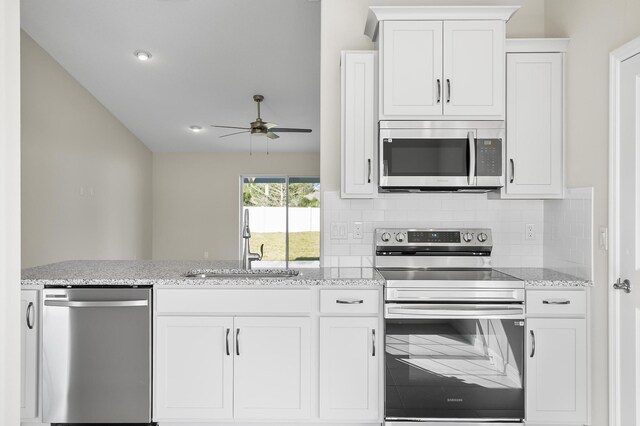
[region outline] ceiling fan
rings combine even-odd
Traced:
[[[276,139],[280,137],[277,133],[291,132],[294,133],[309,133],[313,131],[311,129],[291,128],[284,128],[280,127],[276,124],[263,121],[260,114],[260,105],[264,100],[264,96],[260,95],[254,95],[253,99],[257,104],[258,116],[255,121],[250,123],[250,127],[225,126],[219,125],[210,125],[213,127],[231,129],[241,129],[242,131],[232,133],[220,136],[221,138],[244,133],[249,133],[253,135],[263,135],[271,139]]]

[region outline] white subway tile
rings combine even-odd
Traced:
[[[344,267],[361,267],[362,262],[361,261],[361,257],[359,256],[340,256],[339,261],[339,265],[341,268]]]

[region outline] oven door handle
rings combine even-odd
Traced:
[[[439,306],[422,306],[416,307],[407,305],[396,307],[385,307],[385,318],[483,318],[524,318],[524,309],[520,307],[516,308],[492,307],[478,307],[474,309],[457,309],[453,307]]]

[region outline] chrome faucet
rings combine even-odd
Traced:
[[[244,242],[242,262],[242,268],[246,270],[251,270],[251,263],[256,260],[260,261],[263,257],[263,253],[264,243],[260,247],[260,253],[252,253],[250,250],[250,242],[251,234],[249,224],[249,210],[245,208],[244,216],[244,220],[242,236]]]

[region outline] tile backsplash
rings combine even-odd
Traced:
[[[341,199],[339,192],[328,191],[323,193],[322,265],[326,267],[365,267],[373,265],[373,238],[375,228],[390,227],[438,228],[459,227],[484,227],[492,229],[494,244],[492,265],[504,267],[543,267],[543,246],[545,201],[539,200],[510,200],[488,199],[486,194],[429,193],[425,194],[379,194],[377,199]],[[347,231],[343,238],[331,238],[332,225],[345,224]],[[524,239],[526,224],[534,224],[535,238],[531,240]],[[362,238],[354,238],[354,223],[362,223]]]
[[[565,199],[559,200],[548,200],[544,202],[544,226],[543,263],[545,267],[570,274],[585,279],[591,280],[593,276],[593,236],[593,188],[571,188],[566,190]]]

